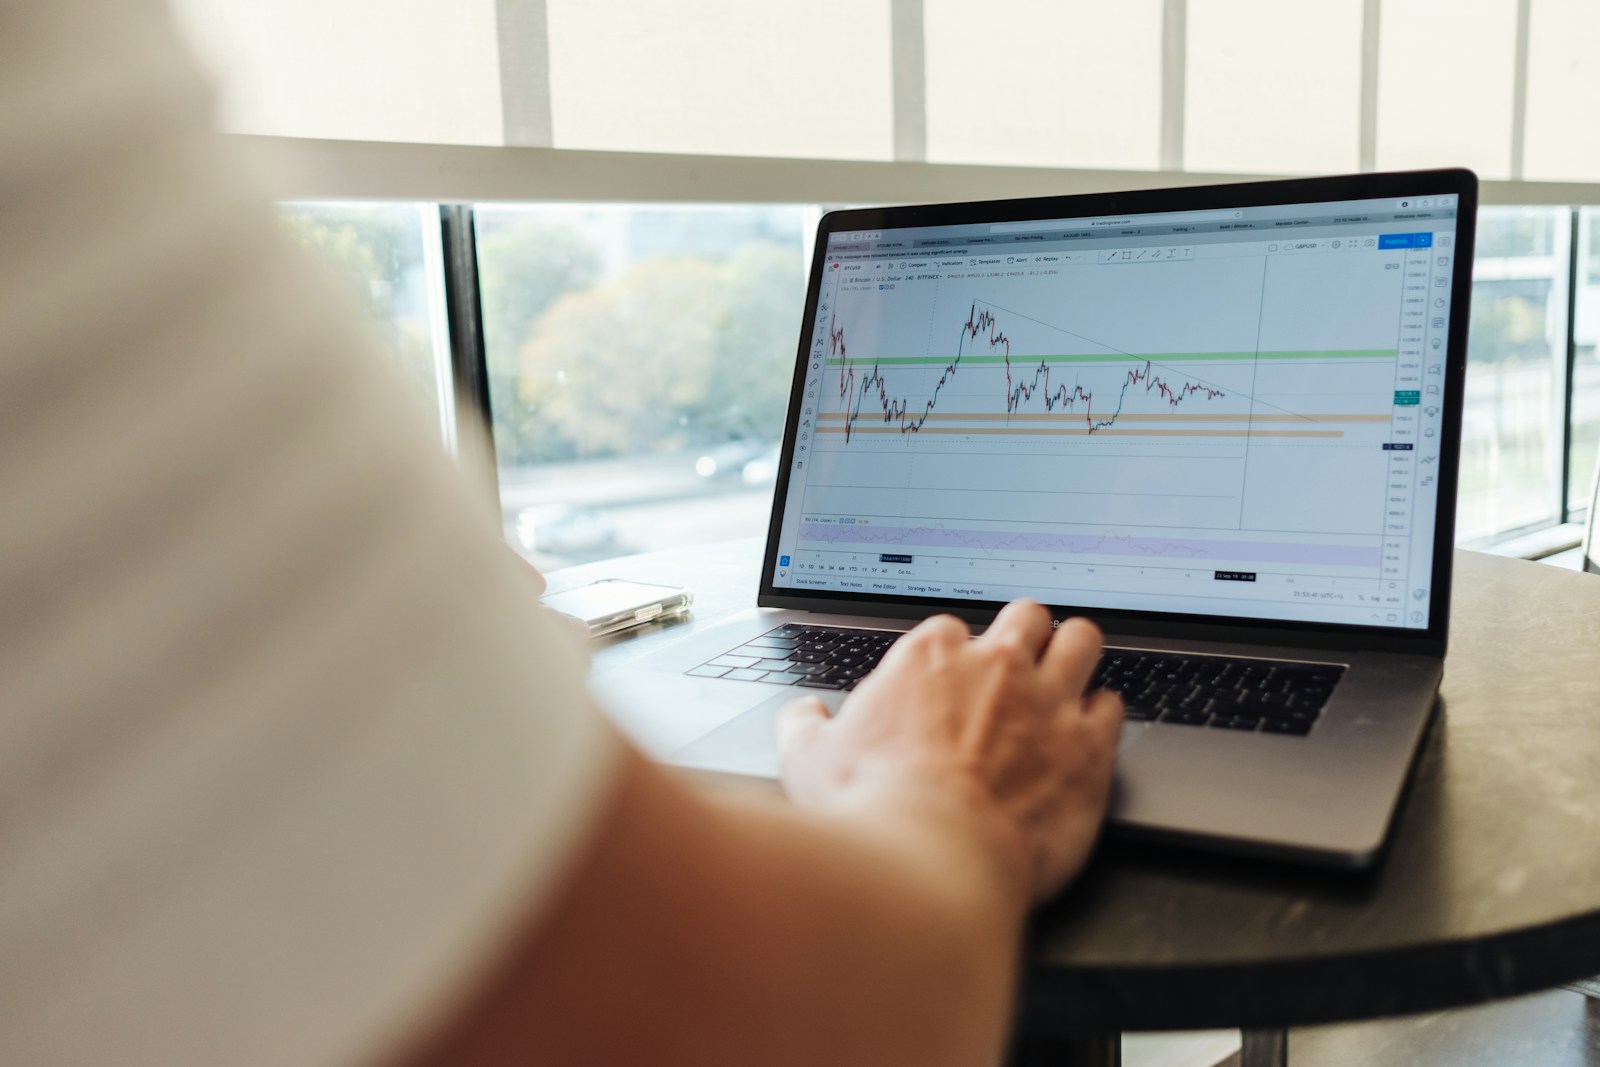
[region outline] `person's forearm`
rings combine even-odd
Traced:
[[[562,895],[479,1002],[417,1062],[504,1063],[532,1054],[542,1063],[740,1064],[981,1064],[994,1059],[1009,1017],[1026,892],[986,837],[991,831],[968,806],[931,797],[877,795],[812,816],[763,799],[702,796],[633,756],[618,794]]]

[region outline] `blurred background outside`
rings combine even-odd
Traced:
[[[486,357],[505,533],[508,541],[546,569],[630,553],[765,533],[803,303],[809,244],[822,209],[815,205],[496,205],[478,205],[475,216]],[[1570,209],[1490,207],[1479,212],[1457,534],[1463,544],[1483,544],[1516,531],[1557,521],[1555,483],[1559,479],[1571,226]],[[367,310],[373,326],[449,439],[449,360],[443,317],[435,204],[295,204],[283,205],[284,225],[327,262]],[[1600,211],[1580,209],[1569,496],[1576,508],[1594,473],[1600,434]]]

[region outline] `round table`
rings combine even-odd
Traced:
[[[1236,1027],[1246,1031],[1244,1063],[1283,1063],[1285,1027],[1434,1010],[1529,992],[1600,973],[1600,577],[1470,552],[1457,553],[1450,645],[1438,708],[1399,811],[1386,853],[1370,873],[1349,876],[1107,839],[1081,877],[1032,922],[1015,1063],[1115,1063],[1117,1032]],[[761,545],[752,541],[645,555],[561,572],[561,585],[605,574],[687,584],[697,592],[696,626],[752,605]],[[597,652],[598,661],[626,657],[632,642],[624,638]]]

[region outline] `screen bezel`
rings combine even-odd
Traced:
[[[980,624],[992,619],[1004,602],[906,595],[864,597],[852,592],[776,587],[773,580],[794,458],[795,439],[810,342],[831,234],[841,231],[1065,219],[1449,194],[1458,196],[1447,345],[1441,450],[1428,625],[1425,629],[1147,611],[1066,604],[1047,604],[1055,618],[1087,615],[1107,630],[1126,635],[1216,640],[1335,649],[1374,649],[1442,656],[1447,646],[1458,474],[1477,201],[1477,176],[1466,169],[1444,169],[1036,198],[842,210],[826,213],[818,224],[757,599],[758,606],[903,618],[949,613]]]

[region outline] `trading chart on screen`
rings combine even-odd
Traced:
[[[811,331],[774,584],[779,586],[991,600],[1029,594],[1052,603],[1418,627],[1426,624],[1454,213],[1442,198],[1426,212],[1396,202],[1290,206],[1100,220],[1064,220],[831,235]]]

